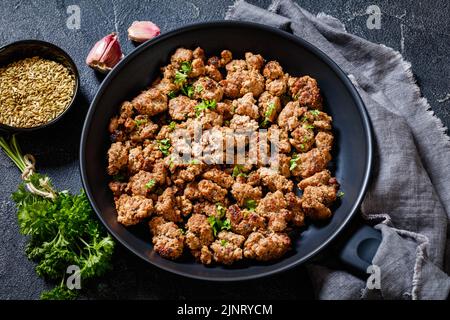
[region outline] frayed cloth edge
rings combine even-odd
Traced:
[[[229,6],[226,12],[225,16],[225,20],[232,20],[232,16],[233,16],[236,10],[239,3],[244,2],[246,1],[242,0],[236,0],[234,3]]]
[[[429,243],[429,239],[424,235],[409,231],[395,228],[391,228],[401,236],[409,237],[419,242],[419,243],[416,249],[416,259],[413,274],[411,296],[412,300],[417,300],[420,298],[419,293],[420,288],[422,285],[422,270],[423,264],[426,258],[426,251]]]
[[[382,224],[388,226],[399,235],[409,237],[419,242],[416,249],[416,258],[413,273],[411,296],[412,300],[416,300],[419,299],[419,291],[421,286],[421,282],[422,270],[423,263],[426,257],[426,251],[429,243],[429,239],[424,235],[405,230],[399,229],[393,227],[391,218],[388,214],[384,213],[376,214],[370,214],[362,213],[362,217],[367,221],[377,221]],[[348,76],[351,81],[356,87],[360,87],[356,79],[353,75],[349,74]],[[409,72],[412,74],[411,70],[409,68]],[[407,61],[401,61],[402,63]]]
[[[432,120],[437,126],[442,135],[442,139],[447,146],[450,147],[450,136],[446,135],[448,129],[443,123],[441,119],[436,116],[429,103],[427,99],[423,96],[412,71],[412,65],[409,61],[405,60],[401,53],[383,44],[378,44],[386,50],[390,51],[394,56],[394,58],[398,60],[404,71],[408,80],[412,86],[413,91],[415,99],[418,103],[420,105],[424,108],[426,113]]]

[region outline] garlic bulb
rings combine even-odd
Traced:
[[[100,40],[96,43],[89,53],[86,59],[86,63],[91,67],[101,72],[105,73],[110,71],[123,57],[120,45],[116,33],[111,33]]]
[[[150,21],[134,21],[128,30],[128,36],[130,40],[141,43],[151,39],[161,34],[159,27],[152,22]]]

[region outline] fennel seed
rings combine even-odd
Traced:
[[[0,68],[0,123],[14,127],[29,128],[39,126],[49,122],[57,117],[67,109],[73,97],[75,89],[75,79],[71,71],[59,63],[36,56],[34,57],[16,61],[6,66]]]

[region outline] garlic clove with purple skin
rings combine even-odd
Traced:
[[[153,38],[161,34],[160,29],[160,28],[152,22],[150,21],[134,21],[128,30],[128,36],[130,40],[140,43],[144,42]]]
[[[86,59],[86,63],[92,68],[104,73],[109,72],[123,57],[122,51],[116,33],[111,33],[100,40],[96,43],[89,53]]]

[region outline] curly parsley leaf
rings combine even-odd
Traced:
[[[275,110],[276,107],[274,102],[270,102],[272,103],[269,103],[268,107],[264,115],[265,115],[266,118],[270,118]]]
[[[142,125],[147,123],[149,121],[146,119],[136,119],[135,122],[136,126],[138,126],[138,127]]]
[[[269,120],[267,118],[265,119],[260,123],[260,127],[263,128],[267,128],[269,124]]]
[[[176,97],[177,96],[176,92],[172,91],[171,91],[166,95],[170,98],[168,99],[172,99]]]
[[[191,62],[187,61],[185,61],[181,63],[181,72],[183,72],[185,74],[189,74],[192,70],[192,66]]]
[[[237,177],[247,177],[247,174],[241,171],[243,170],[242,165],[235,165],[232,172],[232,177],[236,178]]]
[[[208,222],[209,222],[212,228],[215,237],[218,233],[223,230],[230,230],[231,228],[231,223],[229,219],[221,220],[220,218],[213,216],[209,216],[208,218]]]
[[[310,110],[310,113],[314,116],[318,116],[320,113],[320,111],[316,109],[314,110]]]
[[[216,209],[219,217],[221,218],[225,216],[226,214],[227,209],[220,203],[217,203],[216,205]]]
[[[220,232],[220,227],[218,225],[218,221],[215,216],[209,216],[208,219],[208,221],[213,231],[215,237],[217,234],[219,229]]]
[[[298,165],[298,162],[300,158],[300,156],[296,154],[294,154],[291,159],[290,162],[290,171],[294,170]]]
[[[55,191],[48,176],[34,173],[24,181],[12,195],[12,199],[16,204],[19,229],[22,234],[29,236],[29,242],[26,249],[27,256],[36,262],[36,271],[40,276],[50,279],[60,281],[60,285],[49,291],[42,293],[41,299],[74,299],[78,294],[78,290],[69,290],[65,285],[67,268],[72,265],[78,266],[78,272],[83,282],[103,274],[111,268],[111,259],[115,245],[110,235],[108,235],[96,218],[94,213],[84,192],[77,195],[73,195],[66,191],[60,192]],[[0,146],[23,173],[25,169],[25,162],[14,136],[9,143],[0,137]],[[35,189],[39,190],[38,194],[30,192],[30,184]]]
[[[265,128],[268,126],[271,121],[270,122],[270,117],[271,117],[276,108],[276,106],[274,102],[270,102],[272,103],[269,103],[268,107],[264,114],[265,117],[263,121],[261,122],[260,126],[264,128]]]
[[[196,93],[200,93],[204,90],[203,86],[199,84],[199,85],[196,86],[195,91]]]
[[[208,109],[213,110],[216,108],[217,104],[215,100],[203,100],[201,103],[196,106],[195,105],[196,117],[199,117],[203,111]]]
[[[117,174],[113,176],[112,175],[112,180],[118,182],[124,182],[126,179],[125,175],[120,173]]]
[[[55,280],[60,279],[61,275],[65,275],[68,266],[75,265],[80,268],[80,277],[84,281],[103,274],[111,267],[111,258],[114,247],[114,243],[111,237],[105,232],[96,219],[85,194],[73,195],[61,191],[54,201],[30,194],[22,183],[17,192],[12,195],[18,209],[18,220],[21,233],[30,236],[30,241],[26,251],[28,258],[37,262],[36,271],[40,276]],[[77,296],[75,291],[69,292],[62,287],[43,293],[42,299],[65,299]]]
[[[223,221],[221,228],[221,230],[230,230],[231,228],[231,223],[229,219],[227,219]]]
[[[193,165],[197,165],[201,163],[200,160],[196,159],[193,159],[189,161],[189,164]]]
[[[51,290],[44,292],[40,295],[41,300],[72,300],[76,298],[77,296],[76,290],[71,290],[67,288],[67,287],[63,285],[59,285]]]
[[[192,98],[194,94],[194,90],[192,85],[184,85],[181,89],[182,93],[190,98]]]
[[[151,179],[148,183],[145,184],[145,186],[147,189],[151,189],[156,185],[156,181],[155,179]]]
[[[175,121],[171,121],[169,125],[170,126],[168,126],[171,131],[175,130],[177,123]]]
[[[180,70],[177,70],[175,74],[174,83],[178,85],[180,84],[184,84],[187,80],[188,75],[192,70],[192,66],[190,62],[186,61],[181,64]]]
[[[245,201],[245,207],[250,211],[255,211],[255,210],[257,206],[257,204],[256,200],[250,199],[249,199]]]
[[[178,71],[176,71],[174,81],[174,83],[178,85],[179,84],[183,84],[187,79],[187,75]]]
[[[159,150],[163,153],[164,156],[168,156],[170,153],[171,144],[170,139],[164,139],[162,140],[157,140]]]

